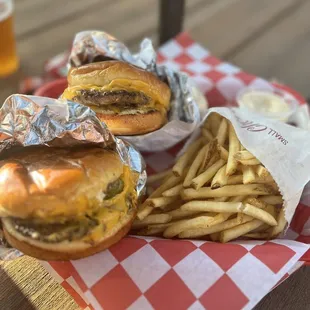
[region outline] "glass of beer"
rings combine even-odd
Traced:
[[[13,73],[18,69],[19,63],[18,57],[16,51],[16,46],[13,28],[13,0],[0,0],[0,77],[8,76]]]

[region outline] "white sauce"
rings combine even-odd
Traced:
[[[276,113],[286,113],[290,111],[290,107],[288,103],[284,99],[277,95],[269,92],[257,91],[253,90],[253,91],[243,94],[239,100],[241,105],[250,109],[266,115]]]

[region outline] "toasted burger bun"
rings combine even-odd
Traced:
[[[135,219],[136,211],[123,217],[122,221],[118,222],[109,233],[103,235],[93,246],[82,241],[65,241],[55,244],[51,244],[38,241],[26,237],[16,231],[12,225],[12,223],[5,219],[2,219],[4,236],[10,245],[25,254],[41,260],[62,260],[60,261],[69,260],[74,260],[90,256],[108,248],[122,239],[127,234],[131,227],[132,221]]]
[[[100,112],[96,112],[98,118],[107,125],[111,132],[112,132],[116,135],[139,135],[154,131],[160,128],[166,123],[167,119],[166,115],[163,114],[158,111],[153,111],[143,114],[139,113],[139,114],[126,115],[118,114],[104,114]]]
[[[170,108],[170,103],[171,91],[167,84],[158,79],[154,74],[138,68],[127,63],[118,61],[103,61],[105,62],[94,63],[71,69],[68,74],[68,87],[64,92],[62,96],[63,98],[81,103],[87,105],[95,111],[102,121],[106,122],[109,128],[113,134],[123,135],[133,135],[142,134],[156,130],[163,126],[167,120],[167,113]]]
[[[17,155],[12,154],[8,159],[0,161],[0,213],[6,239],[11,245],[26,254],[44,260],[59,260],[76,259],[88,256],[107,248],[121,239],[128,231],[135,216],[137,208],[137,197],[134,184],[134,177],[128,167],[123,164],[116,152],[96,147],[87,148],[59,149],[44,147],[27,148]]]
[[[60,216],[78,216],[83,214],[89,209],[96,209],[102,204],[108,184],[118,179],[123,173],[124,167],[117,153],[99,148],[85,148],[84,150],[56,149],[46,148],[36,149],[31,149],[23,151],[20,155],[11,156],[9,160],[0,161],[0,217],[7,216],[11,216],[21,218],[33,217],[38,218],[50,218]]]
[[[149,72],[124,62],[118,61],[103,61],[105,62],[92,63],[76,68],[71,69],[68,74],[68,82],[70,87],[78,86],[78,87],[91,85],[103,87],[109,85],[111,89],[115,88],[129,90],[131,89],[141,91],[152,98],[157,100],[162,105],[166,108],[169,108],[171,92],[167,84],[158,79],[155,75]],[[116,80],[113,85],[108,84]]]

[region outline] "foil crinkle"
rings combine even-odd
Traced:
[[[168,122],[160,129],[143,135],[131,136],[122,136],[123,139],[133,144],[141,151],[162,151],[173,146],[187,137],[198,127],[201,117],[206,113],[207,107],[207,103],[204,97],[186,74],[179,71],[175,71],[164,65],[158,65],[156,53],[154,48],[150,39],[144,39],[140,45],[140,51],[136,54],[131,53],[129,49],[121,42],[107,33],[100,31],[84,31],[76,34],[69,59],[68,68],[75,67],[95,62],[109,60],[117,60],[126,62],[143,69],[156,75],[161,80],[168,83],[172,93],[171,108],[168,114]]]
[[[146,179],[145,163],[141,155],[132,145],[113,136],[105,125],[98,120],[94,112],[89,108],[74,102],[35,96],[20,95],[16,94],[7,98],[0,110],[0,160],[2,155],[8,152],[12,149],[28,147],[42,145],[50,147],[71,147],[86,144],[93,144],[104,148],[107,147],[112,148],[117,151],[123,163],[131,168],[132,171],[138,174],[136,185],[136,189],[139,197],[143,194],[145,189]],[[4,239],[0,226],[0,259],[4,260],[13,259],[22,255],[18,250],[10,248]]]

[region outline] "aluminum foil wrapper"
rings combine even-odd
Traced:
[[[136,186],[138,196],[142,196],[145,190],[146,178],[145,164],[143,159],[139,152],[130,144],[114,137],[109,131],[106,126],[99,121],[93,111],[89,108],[74,102],[35,96],[17,95],[12,95],[5,101],[3,106],[0,111],[0,159],[3,154],[13,148],[21,148],[29,146],[42,145],[53,147],[70,147],[85,144],[95,144],[104,147],[114,148],[118,153],[124,164],[128,165],[131,169],[139,175]],[[9,247],[4,239],[0,226],[0,259],[5,260],[16,258],[23,254],[17,250]]]
[[[207,108],[207,102],[202,94],[185,73],[174,71],[167,67],[156,63],[156,53],[153,47],[151,40],[145,38],[140,45],[140,51],[136,54],[132,54],[128,48],[121,42],[107,33],[99,31],[84,31],[76,34],[73,44],[68,66],[75,67],[94,62],[109,60],[117,60],[126,62],[148,71],[156,75],[163,81],[167,82],[170,87],[172,92],[171,107],[168,117],[168,121],[163,127],[156,131],[147,134],[135,136],[122,136],[123,139],[131,143],[141,151],[147,151],[151,152],[164,150],[169,148],[181,141],[192,133],[198,125],[200,120],[200,115],[205,115]]]

